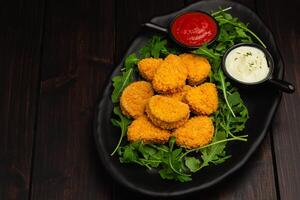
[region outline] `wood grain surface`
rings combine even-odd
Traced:
[[[277,170],[276,176],[278,176],[278,186],[281,199],[299,199],[300,195],[300,131],[300,125],[299,121],[300,117],[300,93],[299,89],[300,83],[300,48],[300,21],[296,20],[300,6],[299,2],[297,2],[290,0],[286,0],[283,5],[278,1],[273,2],[272,4],[262,1],[257,1],[258,13],[269,26],[274,35],[283,58],[285,66],[285,79],[290,81],[296,85],[296,92],[292,95],[284,95],[280,105],[272,127],[273,133],[273,139],[276,161],[275,165]],[[273,13],[281,13],[276,15]],[[284,5],[284,10],[282,9]]]
[[[140,25],[155,16],[169,13],[197,1],[194,0],[151,0],[147,1],[135,0],[110,1],[100,0],[27,0],[13,0],[0,3],[1,28],[0,35],[0,132],[1,136],[0,143],[0,200],[13,199],[56,200],[109,199],[152,199],[145,196],[131,192],[114,181],[104,169],[98,157],[92,134],[93,130],[92,124],[95,110],[107,78],[123,56],[128,46],[140,29]],[[297,89],[295,94],[284,95],[270,131],[257,151],[239,171],[211,189],[193,194],[180,199],[270,200],[276,199],[297,200],[300,196],[300,156],[299,111],[300,93]],[[282,54],[285,65],[285,79],[291,81],[298,89],[300,85],[300,51],[300,21],[296,20],[300,6],[297,1],[287,0],[283,2],[279,0],[270,1],[264,0],[236,0],[254,10],[270,28],[274,35]]]
[[[0,31],[0,137],[0,200],[14,199],[23,200],[28,199],[30,192],[32,153],[34,141],[35,127],[37,115],[36,114],[38,102],[37,99],[39,94],[38,89],[40,84],[39,79],[40,68],[39,67],[41,52],[41,41],[43,25],[44,0],[13,0],[11,1],[4,1],[0,3],[0,22],[1,26]]]
[[[96,106],[106,79],[113,68],[115,27],[114,26],[114,2],[93,0],[89,1],[80,0],[72,1],[72,7],[69,0],[54,0],[46,2],[45,33],[43,40],[43,54],[41,60],[41,92],[37,125],[37,131],[32,182],[32,194],[31,199],[109,199],[111,195],[112,181],[101,165],[94,144],[92,122]]]

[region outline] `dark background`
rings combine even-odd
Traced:
[[[128,191],[112,180],[100,163],[94,142],[92,123],[96,106],[107,78],[122,57],[128,45],[140,28],[140,24],[157,15],[162,15],[181,8],[193,2],[188,0],[60,0],[11,0],[0,2],[0,200],[19,199],[17,200],[34,199],[38,200],[55,199],[66,200],[148,198]],[[244,167],[224,182],[209,190],[186,197],[193,199],[256,199],[283,199],[292,200],[300,198],[300,90],[292,95],[284,95],[270,131],[257,151]],[[256,11],[273,33],[280,49],[285,63],[285,79],[290,81],[300,88],[300,28],[299,17],[300,7],[298,1],[286,0],[237,0]]]

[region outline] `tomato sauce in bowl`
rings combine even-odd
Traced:
[[[214,41],[218,34],[218,26],[214,18],[203,12],[195,11],[193,12],[188,12],[180,15],[175,18],[172,22],[169,29],[174,40],[183,46],[188,47],[198,47],[206,43],[210,43]]]

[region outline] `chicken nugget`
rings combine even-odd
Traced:
[[[156,71],[154,75],[152,83],[153,85],[154,90],[159,93],[165,94],[169,94],[178,92],[182,90],[186,80],[188,74],[187,69],[181,60],[180,56],[169,54],[165,59],[160,65]]]
[[[188,75],[187,80],[190,85],[198,85],[205,81],[205,79],[209,76],[211,69],[211,67],[207,59],[203,57],[195,55],[196,54],[189,54],[185,53],[178,56],[182,59],[182,61],[186,66],[188,71]]]
[[[214,128],[212,120],[209,117],[205,116],[197,116],[199,117],[194,117],[189,120],[181,127],[177,129],[173,132],[173,134],[176,138],[176,144],[183,147],[191,149],[200,147],[209,144],[212,140],[214,133]]]
[[[190,90],[189,90],[185,96],[184,101],[185,102],[189,105],[191,110],[196,114],[203,115],[209,115],[216,111],[218,107],[218,95],[216,87],[216,85],[212,83],[205,83]]]
[[[145,143],[157,143],[161,144],[165,143],[169,140],[170,134],[170,132],[166,130],[161,129],[155,126],[150,122],[146,116],[141,116],[132,122],[130,126],[128,128],[127,137],[128,141],[132,142],[137,141],[142,141]]]
[[[181,126],[188,120],[190,112],[189,107],[188,105],[172,98],[158,95],[157,95],[150,98],[146,107],[146,111],[147,115],[152,122],[152,123],[161,128],[166,129],[172,129],[177,128]]]
[[[159,58],[160,59],[152,58],[147,58],[140,60],[138,63],[138,68],[140,73],[143,78],[149,81],[152,81],[154,75],[157,69],[163,60]]]
[[[126,87],[122,93],[120,100],[120,106],[123,114],[129,117],[131,117],[135,119],[144,114],[145,108],[146,105],[150,97],[154,95],[154,92],[152,88],[151,84],[145,81],[138,81],[132,83]]]
[[[183,90],[179,92],[173,94],[169,94],[165,95],[164,96],[168,97],[173,98],[179,101],[183,101],[184,98],[187,92],[191,89],[192,89],[192,87],[188,85],[185,85],[183,88]]]

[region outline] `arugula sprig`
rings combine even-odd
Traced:
[[[230,14],[225,11],[227,11],[231,9],[231,7],[229,7],[224,9],[220,9],[220,11],[215,12],[211,14],[215,19],[218,23],[221,28],[220,32],[221,38],[219,35],[218,41],[223,40],[223,42],[231,43],[233,41],[231,40],[225,40],[228,39],[243,39],[240,41],[245,42],[253,42],[251,37],[255,38],[262,46],[266,48],[266,46],[262,40],[251,30],[250,30],[246,24],[242,22],[236,17],[234,17]],[[227,34],[225,33],[233,33],[231,34]],[[231,28],[232,32],[229,31]]]
[[[132,54],[128,56],[125,61],[124,67],[121,74],[116,76],[112,78],[113,84],[114,90],[113,90],[111,98],[112,98],[112,102],[115,103],[119,102],[119,98],[123,90],[132,82],[133,82],[133,76],[135,72],[136,69],[135,66],[139,60],[136,55],[137,54]]]
[[[157,36],[153,36],[151,40],[145,46],[139,50],[140,56],[139,56],[141,59],[151,57],[157,58],[162,57],[168,56],[166,55],[170,54],[176,54],[180,53],[180,50],[177,49],[173,47],[173,48],[168,47],[167,44],[167,40],[161,37]]]
[[[115,119],[116,118],[111,119],[112,124],[115,126],[119,127],[121,130],[121,134],[118,142],[117,145],[111,154],[111,156],[114,155],[120,146],[123,139],[126,134],[127,130],[127,128],[131,122],[131,120],[122,114],[122,113],[119,106],[115,106],[113,110],[113,113],[119,117],[119,120]]]
[[[191,180],[191,175],[186,173],[187,169],[184,166],[183,159],[179,159],[182,153],[183,149],[179,148],[174,149],[175,142],[175,138],[171,138],[168,146],[164,145],[155,145],[145,144],[141,141],[132,143],[119,148],[118,152],[120,157],[120,163],[136,163],[140,165],[145,167],[150,170],[154,168],[160,168],[159,173],[163,179],[178,180],[182,182]]]

